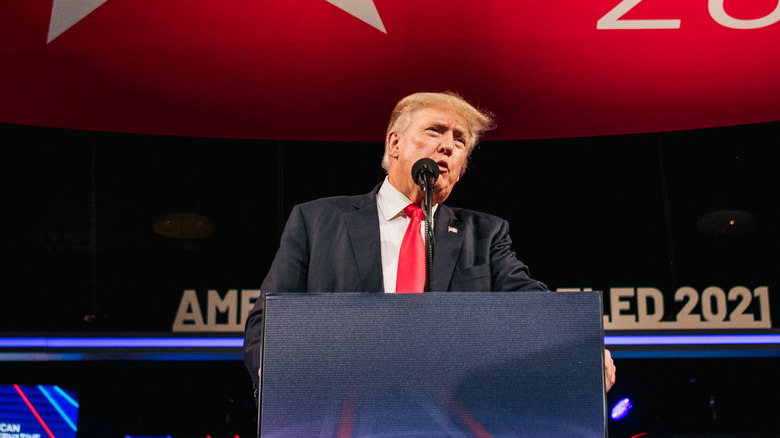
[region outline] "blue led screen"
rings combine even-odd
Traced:
[[[59,438],[76,438],[79,405],[76,393],[70,390],[54,385],[27,385],[7,384],[0,386],[0,436],[12,438],[42,438],[46,437]]]

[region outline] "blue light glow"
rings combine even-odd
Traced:
[[[622,420],[630,411],[632,407],[631,401],[627,398],[623,398],[614,405],[610,416],[613,420],[618,421]]]
[[[780,335],[758,334],[760,335],[666,335],[644,336],[605,336],[605,345],[710,345],[726,345],[759,344],[763,345],[770,344],[780,344]]]
[[[135,435],[125,435],[125,438],[172,438],[171,435],[157,436],[151,436],[143,435],[145,436]]]
[[[79,403],[75,400],[61,388],[59,386],[55,385],[53,387],[60,395],[61,396],[73,406],[77,408],[79,407]]]
[[[56,401],[43,385],[38,385],[37,387],[50,403],[53,406],[63,419],[73,431],[77,431],[77,427],[74,423]],[[59,390],[59,388],[56,389]]]
[[[64,338],[46,337],[32,338],[11,337],[7,338],[0,338],[0,348],[134,348],[241,348],[243,344],[243,338],[149,338],[102,337],[82,338],[76,337]]]
[[[238,334],[231,336],[172,336],[162,333],[146,337],[138,335],[118,336],[26,336],[0,337],[0,362],[27,361],[143,360],[148,361],[233,361],[242,359],[243,337]],[[763,334],[702,334],[696,335],[676,334],[654,335],[604,335],[604,345],[611,350],[614,358],[681,358],[720,357],[780,357],[780,333]]]
[[[82,348],[241,348],[243,344],[243,337],[0,337],[0,348],[32,348],[55,349]],[[604,344],[608,346],[709,345],[780,345],[780,334],[754,334],[750,335],[654,335],[642,336],[636,335],[617,336],[609,335],[604,337]]]

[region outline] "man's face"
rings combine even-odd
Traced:
[[[411,121],[403,132],[390,132],[386,139],[390,164],[388,175],[391,184],[414,202],[420,202],[424,195],[412,178],[411,173],[412,166],[421,158],[430,158],[439,165],[440,174],[434,186],[433,203],[444,202],[461,176],[467,157],[467,139],[469,135],[467,120],[457,111],[445,106],[430,106],[416,111],[411,116]]]

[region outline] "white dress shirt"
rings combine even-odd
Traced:
[[[410,219],[403,211],[412,202],[392,185],[386,177],[377,194],[377,204],[379,223],[381,251],[381,257],[384,289],[386,293],[395,293],[399,254],[402,241],[409,223]],[[424,229],[425,225],[423,220],[420,232],[424,235]],[[434,215],[438,204],[432,206]]]

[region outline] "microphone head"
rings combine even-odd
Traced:
[[[412,168],[412,177],[415,182],[420,186],[424,180],[422,177],[425,175],[430,175],[431,181],[435,181],[438,177],[440,172],[438,166],[435,161],[429,158],[422,158],[415,163]]]

